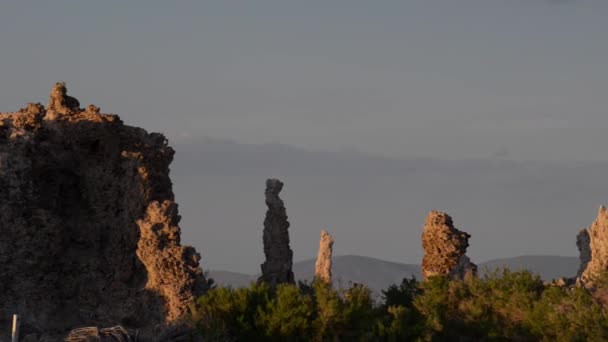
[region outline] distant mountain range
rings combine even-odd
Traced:
[[[432,209],[446,212],[453,217],[456,228],[471,234],[467,251],[473,261],[489,260],[495,256],[540,254],[577,256],[576,236],[580,228],[591,224],[600,205],[607,202],[608,184],[605,180],[608,169],[608,163],[587,163],[581,162],[553,163],[494,159],[480,160],[435,160],[415,158],[393,159],[367,155],[351,151],[319,151],[278,144],[250,145],[214,139],[194,139],[175,144],[176,153],[171,175],[181,217],[182,241],[197,248],[207,269],[225,269],[248,273],[258,272],[263,256],[263,219],[267,209],[264,202],[264,186],[267,178],[277,177],[286,183],[280,197],[285,201],[290,224],[290,244],[296,260],[304,260],[317,254],[320,229],[326,229],[336,239],[334,254],[339,255],[365,254],[386,260],[419,260],[422,251],[420,236],[427,213]],[[557,260],[552,264],[559,268],[564,260]]]
[[[420,280],[420,266],[415,264],[404,264],[386,261],[369,257],[354,255],[334,256],[332,269],[334,280],[334,285],[338,287],[347,287],[352,283],[361,283],[367,285],[377,293],[391,285],[400,283],[403,278],[409,278],[413,276]],[[579,266],[579,260],[575,257],[571,257],[544,255],[527,255],[517,257],[492,260],[478,264],[481,275],[499,268],[508,268],[512,270],[521,270],[526,269],[541,276],[545,281],[561,277],[574,277]],[[258,275],[251,275],[226,271],[214,270],[209,271],[209,275],[218,285],[236,287],[246,286],[257,279]],[[294,263],[293,268],[296,279],[301,280],[311,281],[314,274],[314,258]]]

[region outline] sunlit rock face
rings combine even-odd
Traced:
[[[266,204],[268,208],[264,222],[263,238],[264,252],[266,258],[265,262],[261,265],[262,274],[258,281],[267,283],[273,287],[282,283],[294,283],[294,275],[292,270],[293,260],[293,253],[289,245],[289,236],[288,229],[290,225],[288,219],[283,201],[279,196],[284,184],[279,179],[268,179],[266,183],[265,198]]]
[[[59,83],[53,88],[48,106],[30,104],[19,112],[0,114],[0,263],[0,325],[8,327],[7,321],[14,312],[22,316],[22,336],[29,334],[59,335],[76,326],[111,326],[119,324],[150,332],[155,325],[170,323],[187,313],[196,296],[203,293],[206,283],[199,265],[200,257],[193,248],[180,246],[179,217],[169,177],[169,165],[175,153],[163,135],[124,125],[117,115],[100,114],[99,108],[91,105],[82,110],[77,100],[67,95],[65,84]]]
[[[589,286],[593,285],[593,281],[602,273],[608,271],[608,210],[603,206],[599,208],[597,217],[590,228],[581,231],[577,237],[577,244],[579,247],[581,263],[579,282]]]
[[[332,266],[332,256],[334,240],[330,234],[323,229],[321,232],[320,238],[318,255],[316,260],[315,269],[315,279],[322,281],[331,285],[332,281],[332,274],[331,270]]]
[[[429,277],[438,275],[449,276],[454,279],[463,279],[468,276],[475,276],[477,272],[477,266],[465,255],[468,244],[468,240],[470,235],[455,228],[453,224],[452,219],[448,214],[436,211],[431,211],[427,216],[422,236],[422,243],[425,254],[422,263],[422,273],[425,280]]]

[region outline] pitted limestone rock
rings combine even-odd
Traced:
[[[422,263],[422,274],[425,279],[431,276],[440,275],[444,275],[449,276],[454,279],[463,279],[469,275],[474,276],[477,272],[477,266],[471,262],[465,253],[468,246],[468,241],[470,235],[455,228],[453,224],[452,219],[448,214],[436,211],[431,211],[427,217],[422,236],[422,243],[425,254]]]

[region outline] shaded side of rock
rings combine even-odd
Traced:
[[[576,242],[579,253],[580,265],[579,269],[577,273],[577,277],[581,276],[587,267],[588,264],[591,259],[591,253],[590,238],[589,231],[585,228],[579,231]]]
[[[452,279],[465,279],[469,277],[473,277],[477,275],[477,265],[471,262],[470,258],[466,255],[463,254],[456,265],[449,274]]]
[[[275,286],[282,283],[294,283],[294,275],[292,270],[293,258],[293,253],[289,245],[289,236],[288,229],[290,225],[287,216],[283,201],[279,196],[284,184],[278,179],[268,179],[266,183],[265,200],[268,209],[265,217],[263,235],[264,252],[266,260],[261,266],[262,275],[259,280],[267,283],[271,286]]]
[[[315,266],[315,279],[317,279],[325,282],[331,284],[332,280],[332,274],[331,270],[332,266],[332,256],[333,246],[334,240],[332,236],[323,229],[320,236],[319,248]]]
[[[432,276],[441,275],[449,276],[454,279],[463,279],[468,275],[476,275],[477,271],[477,266],[471,262],[469,258],[465,255],[470,235],[455,228],[451,217],[446,213],[435,211],[431,211],[427,216],[422,236],[422,243],[425,254],[422,263],[422,274],[425,279]]]

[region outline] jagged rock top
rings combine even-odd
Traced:
[[[47,109],[40,104],[31,104],[16,113],[0,113],[0,202],[0,300],[0,326],[10,326],[8,321],[14,312],[22,316],[22,336],[30,335],[40,339],[58,336],[77,326],[122,326],[138,329],[141,334],[151,333],[155,325],[169,323],[186,314],[198,295],[203,293],[206,283],[199,265],[200,257],[193,248],[181,245],[178,213],[169,176],[169,165],[175,153],[163,135],[124,125],[117,115],[101,114],[99,108],[92,105],[83,110],[76,99],[67,95],[65,84],[59,83],[53,88]]]
[[[470,235],[455,228],[452,219],[448,214],[437,211],[431,211],[427,216],[422,236],[422,242],[425,253],[423,258],[422,267],[422,274],[425,279],[431,276],[440,275],[447,275],[456,279],[464,279],[467,274],[475,275],[477,270],[477,266],[470,262],[469,258],[465,255]]]

